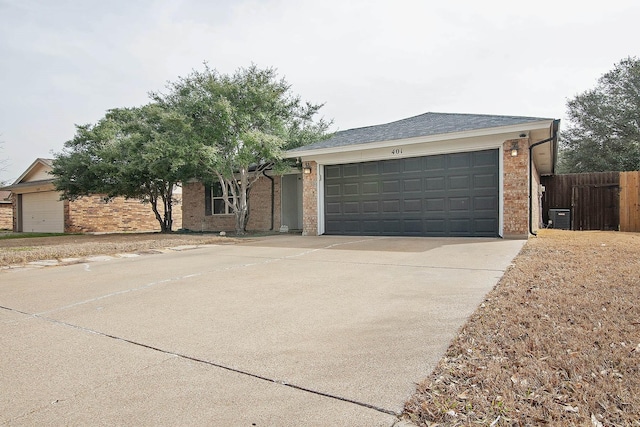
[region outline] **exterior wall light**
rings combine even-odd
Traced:
[[[310,162],[305,162],[305,164],[303,170],[304,174],[310,174],[312,169],[309,163]]]
[[[511,156],[514,157],[518,156],[519,146],[518,142],[517,141],[513,141],[511,148]]]

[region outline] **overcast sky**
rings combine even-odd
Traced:
[[[74,125],[96,122],[109,108],[137,106],[148,102],[147,92],[162,90],[167,82],[201,68],[204,60],[223,74],[254,63],[260,67],[274,67],[303,99],[324,104],[323,117],[334,120],[334,131],[384,123],[428,112],[499,114],[565,119],[565,100],[594,86],[598,78],[626,56],[640,56],[639,31],[640,4],[637,0],[581,1],[545,0],[530,1],[332,0],[181,0],[0,0],[0,158],[6,161],[0,180],[13,182],[37,157],[53,157],[74,134]]]

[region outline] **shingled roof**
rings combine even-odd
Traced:
[[[553,119],[532,117],[488,115],[441,113],[428,112],[420,115],[385,124],[352,129],[337,132],[331,138],[291,150],[289,152],[300,152],[318,149],[339,147],[352,145],[419,137],[507,126],[523,124]]]

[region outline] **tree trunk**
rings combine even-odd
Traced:
[[[163,219],[159,212],[157,204],[157,196],[153,195],[151,195],[149,200],[156,219],[159,223],[161,228],[161,233],[166,233],[164,220]]]
[[[162,193],[160,197],[163,202],[163,215],[161,215],[157,205],[158,203],[158,194],[151,194],[149,200],[156,219],[160,223],[161,233],[170,233],[172,230],[172,194],[173,188],[169,185],[169,189]]]
[[[167,183],[166,194],[162,195],[164,207],[164,218],[163,225],[160,230],[164,233],[170,233],[172,230],[172,202],[173,186],[170,182],[168,185]]]
[[[235,226],[237,235],[244,235],[246,232],[246,228],[248,216],[247,191],[248,187],[248,172],[244,167],[240,171],[240,175],[237,208],[235,212],[236,225]]]

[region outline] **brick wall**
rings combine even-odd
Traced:
[[[11,203],[0,203],[0,229],[4,229],[11,230],[13,229],[13,207]]]
[[[317,170],[317,162],[308,162],[311,167],[311,173],[303,173],[303,235],[308,235],[313,236],[318,235],[318,217]]]
[[[521,139],[508,140],[503,143],[503,166],[504,210],[504,222],[503,237],[524,237],[528,236],[528,212],[529,202],[528,197],[529,193],[528,170],[529,142],[528,138],[519,138]],[[514,142],[517,142],[519,146],[519,151],[516,157],[511,156],[511,147]]]
[[[65,201],[64,209],[65,217],[65,232],[128,232],[151,231],[160,231],[160,226],[149,204],[144,204],[136,199],[126,199],[119,197],[105,203],[100,196],[86,196],[74,201]],[[182,219],[181,196],[177,195],[172,207],[173,231],[181,228]]]
[[[192,231],[235,231],[235,215],[205,215],[205,186],[199,182],[184,184],[183,189],[183,228]],[[251,187],[249,203],[249,220],[247,226],[247,231],[267,231],[271,229],[271,181],[263,176]],[[281,210],[281,177],[274,176],[274,208],[273,229],[278,230],[280,226]]]
[[[249,221],[247,225],[247,230],[252,231],[267,231],[272,229],[271,216],[271,182],[268,178],[262,177],[252,186],[250,193],[249,208]],[[281,176],[274,176],[274,210],[273,229],[278,231],[281,221]]]

